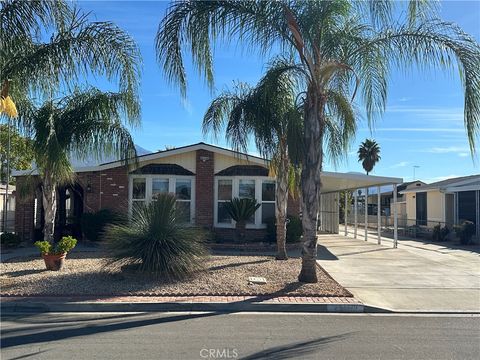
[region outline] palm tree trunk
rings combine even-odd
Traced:
[[[286,218],[288,199],[288,169],[289,171],[287,148],[281,145],[280,148],[280,159],[277,171],[276,201],[276,227],[277,249],[276,260],[287,260],[288,258],[286,247]]]
[[[305,151],[301,177],[302,195],[301,203],[302,209],[302,224],[304,233],[303,237],[302,260],[302,268],[298,278],[299,282],[314,283],[318,282],[316,267],[317,249],[317,234],[316,230],[318,210],[318,196],[320,192],[321,184],[321,172],[323,153],[322,143],[323,137],[323,109],[325,100],[316,86],[312,84],[308,86],[307,97],[305,104],[305,114],[304,147]]]
[[[52,243],[54,242],[55,216],[56,214],[56,189],[55,184],[49,172],[46,172],[43,179],[42,200],[44,211],[44,239]]]

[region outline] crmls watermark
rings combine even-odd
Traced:
[[[228,348],[218,349],[209,349],[205,348],[200,350],[200,357],[203,359],[236,359],[238,356],[238,350],[234,348],[232,349]]]

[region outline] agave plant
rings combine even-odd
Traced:
[[[255,213],[257,209],[261,206],[256,199],[246,198],[234,198],[230,201],[225,203],[225,208],[227,212],[230,216],[236,223],[237,236],[237,240],[240,241],[244,239],[245,235],[244,231],[245,229],[246,223]]]
[[[170,194],[160,194],[155,200],[148,205],[133,208],[130,224],[113,224],[108,226],[103,237],[107,246],[111,251],[111,257],[106,265],[132,265],[139,271],[167,279],[168,281],[179,280],[192,275],[196,272],[203,270],[204,258],[208,253],[203,243],[206,235],[198,229],[185,226],[180,213],[175,208],[176,198]]]

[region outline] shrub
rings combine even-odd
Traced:
[[[88,240],[93,241],[100,241],[102,236],[106,225],[116,223],[121,223],[126,221],[125,217],[119,214],[108,209],[103,209],[93,213],[84,213],[81,218],[81,226],[83,233]]]
[[[465,221],[460,225],[455,227],[456,232],[460,239],[460,243],[466,245],[470,244],[471,243],[471,239],[475,233],[476,229],[475,230],[475,225],[473,222],[469,221]]]
[[[303,236],[303,231],[301,219],[297,216],[287,216],[288,219],[286,229],[287,230],[286,235],[286,243],[294,243],[300,241],[302,234]],[[276,240],[276,218],[269,218],[266,222],[266,226],[267,226],[266,230],[267,234],[265,240],[275,242]]]
[[[40,250],[42,255],[58,255],[69,252],[75,247],[77,243],[76,239],[70,236],[65,236],[53,246],[50,242],[45,240],[43,241],[38,241],[33,244]]]
[[[432,240],[435,241],[440,241],[438,242],[446,241],[447,239],[448,234],[450,233],[450,229],[446,226],[442,227],[441,226],[439,223],[438,225],[434,226],[432,233]]]
[[[300,241],[301,237],[303,234],[303,230],[302,223],[301,219],[297,216],[288,216],[289,221],[287,224],[287,228],[286,239],[287,243],[292,243]]]
[[[204,256],[208,254],[204,244],[205,238],[205,233],[198,229],[190,227],[184,223],[175,206],[176,198],[170,194],[160,194],[157,199],[146,206],[133,207],[130,224],[113,224],[107,226],[104,237],[107,246],[111,252],[111,257],[107,265],[135,265],[138,271],[173,280],[182,279],[197,271],[204,269]]]
[[[257,209],[262,205],[258,204],[256,199],[244,198],[233,198],[232,200],[225,203],[225,208],[228,213],[234,221],[241,224],[245,224],[255,213]]]
[[[0,243],[2,247],[11,248],[18,247],[21,242],[21,240],[19,236],[15,234],[7,232],[0,235]]]

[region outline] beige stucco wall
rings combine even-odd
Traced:
[[[223,155],[224,154],[215,153],[214,155],[215,159],[214,172],[215,174],[222,170],[226,169],[226,168],[237,165],[261,165],[259,164],[250,162],[246,160],[235,157]],[[265,162],[264,166],[267,167],[267,165]]]
[[[445,202],[444,194],[437,190],[432,191],[427,191],[427,218],[429,222],[437,222],[435,221],[444,222],[445,220],[445,207],[444,200]],[[414,225],[416,217],[416,193],[406,193],[406,209],[408,221],[408,225]],[[429,226],[434,226],[434,224],[429,224]]]
[[[405,193],[406,199],[406,210],[408,222],[408,224],[406,225],[410,226],[415,224],[416,214],[416,202],[415,193],[407,193],[406,195]]]
[[[443,222],[445,221],[444,200],[444,194],[437,190],[427,192],[427,217],[428,221],[436,221]],[[433,226],[433,224],[429,224],[429,226]]]
[[[139,166],[140,167],[150,164],[175,164],[179,165],[188,170],[196,174],[196,151],[191,151],[186,153],[174,155],[169,156],[153,160],[145,161],[140,161]]]

